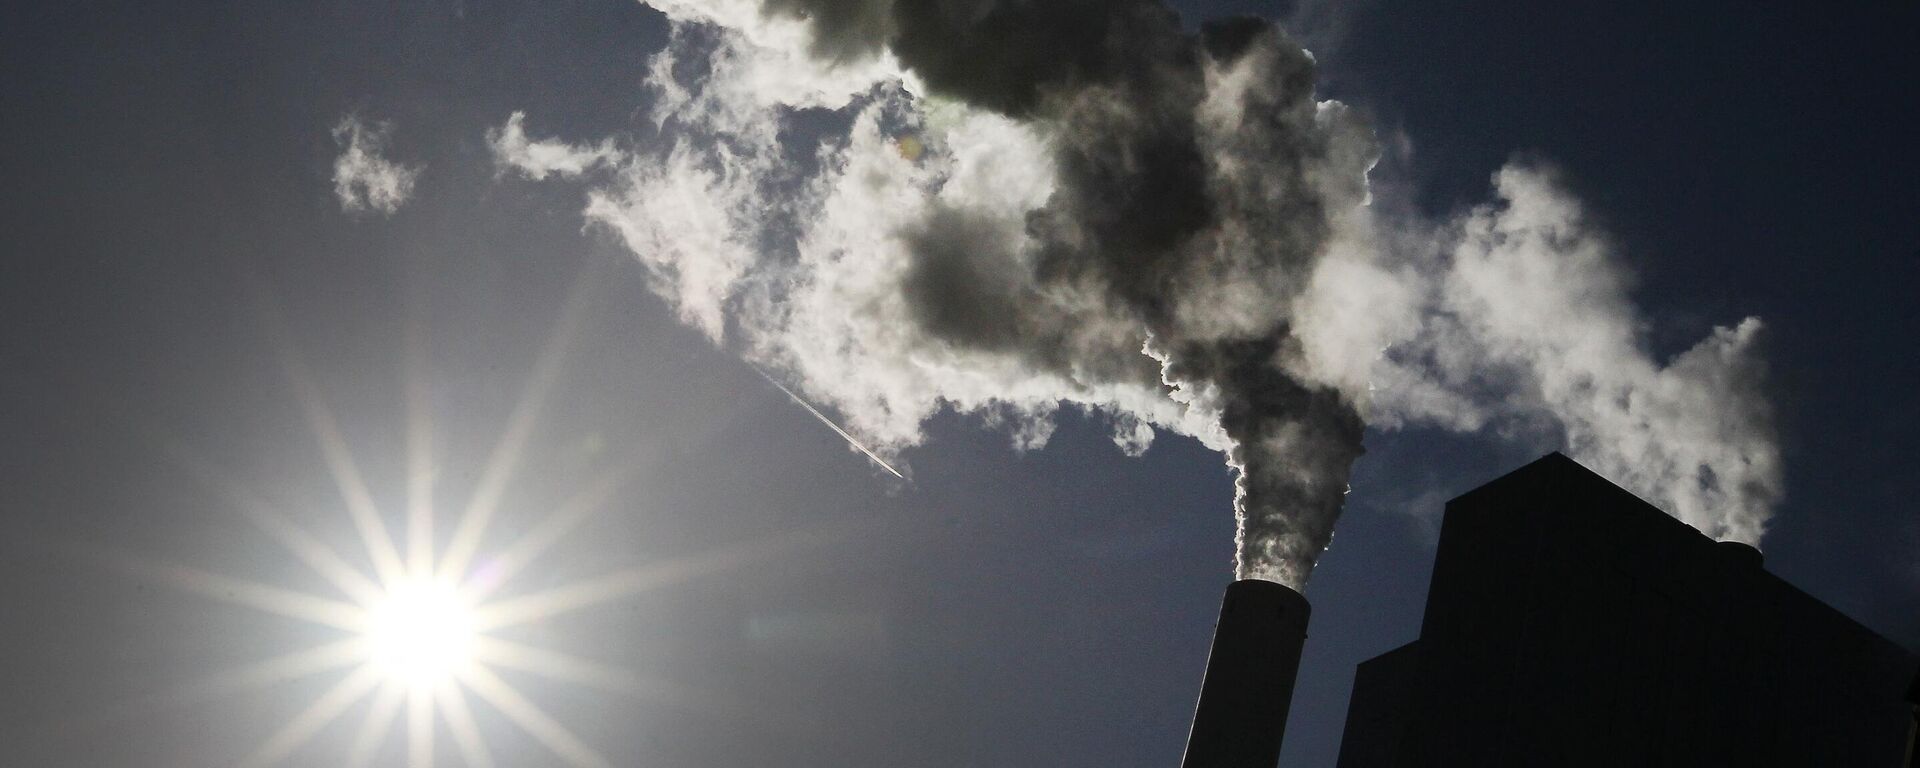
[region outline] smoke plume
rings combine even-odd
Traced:
[[[1314,59],[1269,22],[1242,19],[1188,30],[1156,0],[651,0],[673,23],[670,43],[649,62],[652,139],[629,146],[530,139],[520,113],[488,135],[501,166],[532,178],[565,177],[587,185],[586,219],[618,235],[683,320],[841,415],[846,430],[889,458],[921,440],[921,423],[943,408],[979,413],[1010,430],[1019,449],[1042,447],[1061,406],[1104,415],[1121,450],[1138,455],[1165,429],[1222,451],[1236,472],[1237,575],[1301,586],[1330,539],[1366,425],[1436,424],[1459,429],[1554,429],[1574,454],[1640,489],[1681,494],[1677,512],[1709,532],[1756,540],[1779,489],[1766,405],[1757,394],[1756,320],[1720,332],[1666,367],[1648,359],[1603,241],[1579,228],[1578,207],[1541,170],[1515,165],[1499,175],[1499,201],[1450,223],[1392,221],[1370,206],[1367,176],[1379,153],[1371,129],[1341,103],[1316,99]]]

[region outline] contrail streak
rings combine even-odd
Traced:
[[[905,480],[904,475],[886,462],[879,456],[809,403],[763,370],[749,364],[757,373],[845,440],[850,445],[862,453],[874,463],[900,479]]]

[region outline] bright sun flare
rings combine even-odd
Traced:
[[[411,685],[432,685],[444,681],[471,659],[476,632],[471,602],[452,585],[428,578],[411,578],[394,585],[371,610],[364,637],[368,644],[369,659],[391,680]]]
[[[172,456],[302,564],[329,583],[338,594],[318,594],[124,555],[116,564],[189,591],[339,632],[334,639],[219,673],[176,694],[187,699],[223,695],[340,670],[342,676],[236,764],[263,768],[320,755],[308,748],[319,735],[356,708],[362,712],[341,758],[319,763],[349,767],[393,763],[387,735],[403,725],[404,764],[424,768],[437,765],[437,734],[449,735],[462,764],[493,767],[491,734],[481,730],[473,706],[481,703],[566,765],[591,768],[613,764],[527,696],[501,671],[627,695],[646,687],[646,680],[624,669],[508,638],[514,628],[620,599],[734,562],[722,556],[633,568],[529,592],[507,590],[513,576],[532,564],[611,500],[635,474],[616,462],[497,549],[485,547],[488,529],[526,452],[540,409],[554,382],[564,347],[585,306],[584,289],[595,282],[584,270],[502,434],[487,456],[449,537],[436,536],[436,495],[423,330],[417,325],[407,328],[406,387],[408,462],[403,535],[394,535],[297,349],[264,302],[259,307],[263,327],[276,330],[276,351],[367,558],[354,562],[213,465],[177,444]]]
[[[630,462],[614,460],[498,548],[486,547],[489,524],[499,512],[560,366],[561,353],[585,306],[585,289],[596,284],[594,271],[583,270],[506,426],[484,462],[449,537],[436,536],[436,487],[423,331],[412,325],[406,335],[407,476],[403,535],[394,535],[297,349],[282,330],[275,338],[278,355],[364,551],[365,560],[357,564],[210,463],[178,444],[170,455],[338,594],[320,594],[122,555],[113,564],[200,595],[315,625],[342,636],[221,672],[176,694],[183,699],[217,697],[339,670],[342,676],[236,764],[262,768],[296,760],[354,768],[394,762],[385,747],[390,732],[404,723],[404,765],[426,768],[436,765],[437,734],[448,734],[462,763],[483,768],[494,766],[489,739],[514,729],[541,745],[561,764],[585,768],[614,765],[562,722],[524,695],[501,671],[630,696],[656,696],[669,685],[623,668],[510,639],[516,629],[806,546],[830,542],[835,538],[799,535],[727,546],[525,592],[509,589],[513,579],[616,497],[636,474]],[[309,744],[355,708],[361,712],[342,759],[319,762]],[[473,705],[486,705],[508,725],[500,734],[482,732]],[[282,328],[263,302],[261,325]]]

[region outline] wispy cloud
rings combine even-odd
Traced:
[[[529,140],[523,126],[525,114],[516,110],[502,127],[487,130],[487,143],[500,170],[511,169],[532,180],[542,180],[552,176],[572,179],[602,165],[613,166],[624,161],[624,155],[616,149],[610,139],[593,146],[576,146],[553,140]]]
[[[411,198],[415,184],[424,167],[420,165],[403,165],[383,157],[392,128],[391,123],[363,121],[357,114],[347,114],[335,125],[333,135],[341,150],[334,164],[335,193],[343,209],[350,212],[373,211],[390,216]]]

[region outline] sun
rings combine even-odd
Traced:
[[[471,662],[477,634],[472,601],[452,584],[431,578],[411,577],[392,586],[368,611],[368,625],[362,637],[367,643],[368,660],[378,668],[388,680],[410,686],[432,686],[444,683]]]
[[[404,503],[390,515],[377,501],[322,394],[265,291],[256,297],[261,326],[272,333],[277,356],[342,502],[340,508],[364,551],[343,553],[185,444],[168,443],[167,455],[332,589],[316,593],[118,553],[108,564],[200,595],[313,625],[330,635],[322,642],[218,673],[175,694],[182,699],[211,698],[327,673],[341,676],[236,763],[245,768],[320,757],[310,745],[335,722],[361,711],[343,757],[319,762],[351,768],[382,762],[390,732],[402,730],[406,766],[429,768],[437,764],[436,733],[449,734],[462,764],[495,766],[489,739],[515,730],[545,748],[557,764],[587,768],[614,764],[501,674],[527,675],[617,695],[657,699],[676,685],[623,668],[510,638],[517,628],[841,539],[800,533],[729,545],[532,590],[515,589],[514,577],[533,566],[630,486],[641,466],[630,457],[610,456],[599,471],[542,509],[519,534],[501,542],[488,536],[535,436],[542,407],[554,386],[563,355],[600,274],[583,268],[496,442],[487,453],[447,536],[437,535],[441,514],[424,326],[416,320],[405,328],[404,384],[406,459]],[[483,733],[475,705],[488,707],[506,727]]]
[[[395,516],[381,509],[302,355],[260,285],[255,307],[338,492],[342,511],[365,549],[360,556],[339,550],[184,444],[169,443],[167,454],[306,568],[332,585],[334,593],[315,593],[122,555],[114,564],[207,597],[311,624],[333,635],[330,640],[216,674],[178,694],[190,698],[218,696],[335,671],[342,676],[236,764],[263,768],[305,756],[315,737],[356,708],[363,712],[342,758],[326,764],[367,767],[381,760],[389,734],[401,726],[406,765],[426,768],[436,764],[436,732],[449,734],[462,764],[494,766],[488,735],[479,728],[474,705],[485,705],[563,764],[589,768],[613,763],[519,690],[502,672],[530,675],[618,694],[642,689],[649,681],[631,671],[501,636],[500,632],[637,594],[710,569],[712,557],[629,569],[536,591],[513,591],[510,582],[600,510],[634,478],[634,467],[615,461],[565,499],[548,505],[519,536],[489,548],[488,532],[521,465],[572,334],[587,304],[587,289],[599,283],[592,269],[583,269],[508,418],[445,538],[436,534],[442,491],[437,489],[424,322],[412,314],[405,330],[404,393],[407,458],[404,505]],[[398,516],[402,531],[389,528]]]

